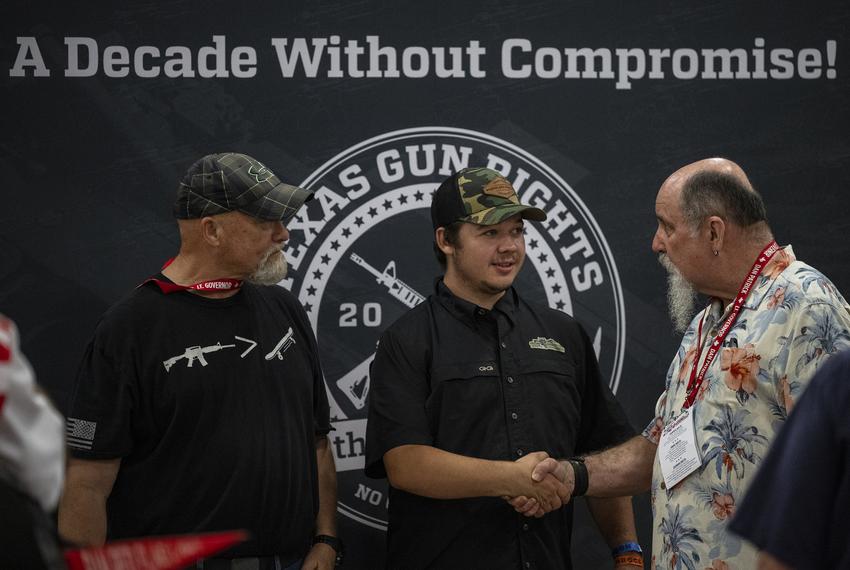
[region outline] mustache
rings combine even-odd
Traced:
[[[285,278],[288,271],[288,265],[281,246],[274,246],[267,251],[259,262],[257,268],[246,280],[262,285],[273,285]],[[280,257],[276,259],[272,257],[275,253],[279,253]]]
[[[261,260],[261,263],[268,261],[271,256],[278,252],[283,253],[283,247],[279,246],[273,246],[266,252],[264,254]]]

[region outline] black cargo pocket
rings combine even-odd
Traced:
[[[581,421],[581,410],[583,395],[583,379],[577,378],[577,373],[573,363],[568,357],[554,358],[548,355],[544,358],[527,358],[518,362],[518,369],[522,371],[519,377],[522,402],[526,404],[525,411],[530,422],[542,433],[548,430],[557,430],[559,434],[558,441],[575,441]],[[571,451],[571,449],[549,449],[550,453]]]

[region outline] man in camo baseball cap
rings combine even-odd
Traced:
[[[366,426],[365,474],[370,477],[386,477],[392,490],[387,538],[387,568],[458,568],[517,569],[533,559],[535,568],[569,568],[572,513],[568,503],[575,488],[582,494],[581,470],[573,464],[541,480],[532,480],[531,471],[549,455],[567,459],[586,449],[616,444],[634,433],[606,384],[602,382],[589,336],[569,314],[547,306],[537,287],[524,297],[515,284],[526,260],[525,219],[541,221],[546,217],[542,210],[520,202],[512,185],[499,173],[487,168],[466,168],[450,176],[434,193],[431,210],[435,254],[444,274],[434,281],[434,292],[384,330],[370,367],[369,416]],[[599,525],[618,529],[617,540],[636,541],[630,497],[607,499]],[[497,497],[518,498],[512,504],[525,515],[539,517],[526,524]],[[565,482],[570,469],[579,475]],[[517,532],[518,524],[529,532]]]
[[[207,155],[195,162],[187,171],[179,185],[173,212],[177,219],[195,219],[236,210],[262,220],[279,220],[286,224],[306,201],[312,198],[312,192],[281,182],[277,176],[261,162],[247,155],[229,152]]]
[[[516,214],[521,214],[522,218],[537,221],[546,220],[546,214],[539,208],[521,204],[512,185],[500,174],[492,169],[476,167],[462,169],[444,180],[433,196],[431,208],[431,216],[434,229],[448,226],[455,222],[460,221],[483,225],[491,225],[499,223]]]

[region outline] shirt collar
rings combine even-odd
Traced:
[[[453,294],[440,277],[435,281],[435,292],[436,296],[443,306],[451,313],[460,318],[473,321],[486,317],[496,311],[503,313],[513,323],[517,302],[517,294],[514,288],[510,287],[494,306],[492,310],[480,307]]]
[[[752,289],[744,304],[744,309],[756,309],[772,290],[778,277],[796,259],[791,245],[786,245],[776,252],[764,268],[755,285]],[[713,298],[710,313],[719,321],[726,317],[732,306],[732,302],[724,308],[719,300]]]

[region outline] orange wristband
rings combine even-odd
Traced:
[[[637,566],[643,569],[644,563],[643,554],[636,552],[627,552],[614,557],[614,561],[615,565],[630,565]]]

